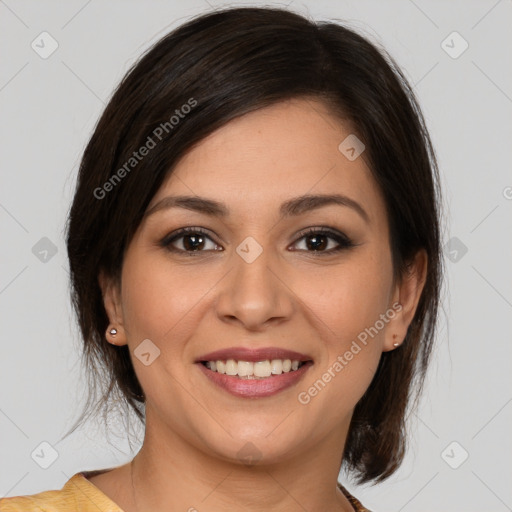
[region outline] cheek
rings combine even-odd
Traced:
[[[322,322],[328,339],[330,350],[334,348],[341,350],[345,348],[346,344],[370,327],[387,311],[391,288],[391,268],[386,261],[373,258],[369,255],[365,257],[362,253],[345,265],[332,266],[323,276],[318,275],[312,279],[302,280],[300,296],[306,304]]]
[[[301,297],[307,298],[305,310],[311,309],[317,319],[317,329],[324,349],[314,376],[321,379],[311,391],[313,394],[322,392],[323,398],[317,401],[332,400],[336,403],[354,406],[368,387],[376,371],[382,352],[382,342],[384,333],[390,319],[386,317],[387,322],[382,321],[382,315],[386,316],[392,281],[390,261],[383,258],[378,259],[369,254],[365,257],[361,254],[347,265],[333,266],[329,271],[329,279],[316,280],[316,286],[312,286],[312,281],[303,281],[302,286]],[[323,394],[324,387],[329,389]]]
[[[165,345],[166,351],[173,351],[177,349],[176,342],[183,339],[180,334],[190,329],[190,324],[198,307],[208,291],[214,286],[215,280],[212,276],[204,275],[199,276],[192,271],[192,267],[185,266],[179,269],[172,265],[163,258],[154,258],[142,256],[127,258],[123,268],[123,286],[122,290],[123,312],[128,334],[132,341],[148,338],[161,348]]]

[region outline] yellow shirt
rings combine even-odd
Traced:
[[[30,495],[4,498],[0,499],[0,512],[124,512],[117,505],[84,476],[90,472],[84,471],[74,474],[65,484],[61,490],[50,490]]]
[[[4,498],[0,498],[0,512],[125,512],[85,477],[105,470],[97,471],[84,471],[74,474],[64,485],[61,490],[51,490],[29,495]],[[354,512],[370,512],[339,483],[340,488],[354,508]]]

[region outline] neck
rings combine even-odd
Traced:
[[[162,437],[157,429],[149,427],[154,421],[146,421],[146,431],[143,446],[131,463],[131,477],[133,481],[134,511],[203,510],[228,511],[242,509],[251,512],[266,510],[277,512],[293,510],[330,510],[344,512],[353,512],[353,508],[337,486],[337,481],[347,429],[342,433],[335,433],[283,461],[268,463],[263,460],[251,465],[221,459],[213,454],[206,453],[175,433]]]

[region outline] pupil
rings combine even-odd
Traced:
[[[184,245],[187,250],[197,250],[202,248],[204,244],[204,240],[202,236],[203,235],[197,235],[191,234],[193,235],[188,235],[184,237]],[[192,241],[192,243],[189,242]]]
[[[312,248],[314,250],[322,249],[326,247],[326,237],[322,235],[311,235],[308,239],[309,241],[313,240],[312,244],[308,242],[308,248]],[[318,239],[323,239],[323,243],[318,241],[320,240]]]

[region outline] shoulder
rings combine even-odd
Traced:
[[[46,512],[36,504],[37,499],[33,500],[31,496],[20,496],[16,497],[0,498],[0,512],[21,512],[25,511],[42,512]],[[33,496],[37,498],[37,494]]]
[[[90,482],[84,477],[84,472],[80,472],[72,476],[60,490],[50,490],[41,492],[36,494],[3,498],[0,499],[0,512],[122,512],[122,510]]]

